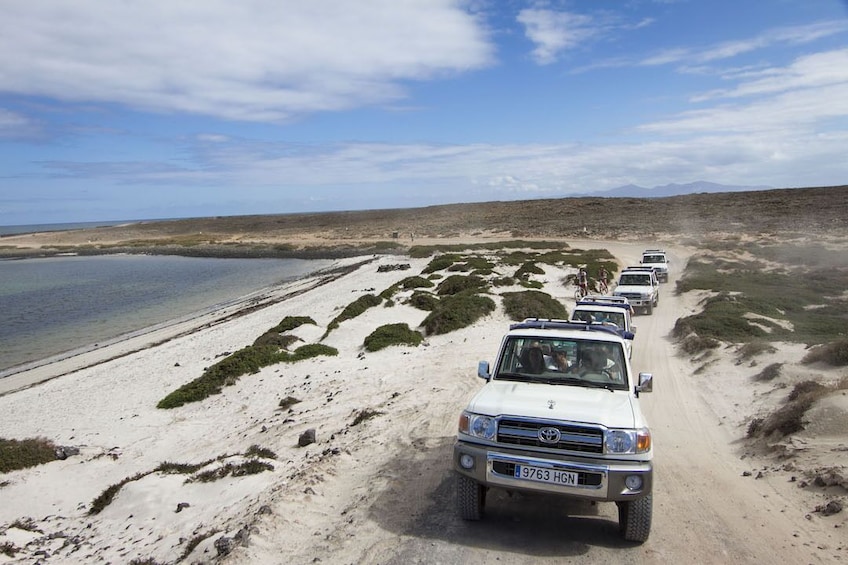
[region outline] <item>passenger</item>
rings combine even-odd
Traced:
[[[571,364],[568,359],[567,351],[563,348],[553,348],[553,355],[552,364],[550,368],[557,371],[571,373],[575,372],[576,368],[576,364]]]

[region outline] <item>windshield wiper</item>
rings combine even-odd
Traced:
[[[603,388],[612,391],[617,390],[609,383],[605,383],[585,380],[578,377],[567,377],[554,380],[551,384],[560,384],[575,385],[590,388]]]
[[[524,374],[519,373],[507,372],[502,372],[495,375],[495,380],[511,380],[523,382],[529,382],[535,380],[532,376]]]

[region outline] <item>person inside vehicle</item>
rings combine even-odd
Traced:
[[[569,363],[567,352],[564,348],[554,348],[552,352],[553,355],[551,369],[557,371],[570,373],[575,372],[576,366]]]

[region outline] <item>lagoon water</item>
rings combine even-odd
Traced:
[[[272,285],[302,277],[332,264],[331,260],[271,259],[223,259],[121,255],[86,257],[74,256],[0,261],[0,376],[14,372],[11,368],[110,339],[151,326],[210,309]]]

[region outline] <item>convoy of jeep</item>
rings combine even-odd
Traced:
[[[626,540],[642,543],[649,537],[652,517],[652,437],[639,405],[639,394],[653,390],[651,373],[633,375],[626,344],[632,333],[602,324],[559,320],[528,319],[512,325],[503,338],[493,367],[481,360],[477,374],[487,381],[461,414],[453,458],[457,481],[456,493],[459,516],[470,521],[483,518],[487,491],[492,488],[546,493],[595,501],[609,501],[617,503],[621,536]]]
[[[456,496],[459,515],[466,520],[482,519],[489,488],[543,493],[618,504],[619,530],[625,540],[641,543],[649,537],[652,518],[653,451],[650,430],[639,406],[639,394],[652,391],[652,373],[633,374],[630,362],[636,328],[631,321],[635,308],[643,309],[649,316],[658,305],[660,280],[668,282],[668,257],[663,249],[645,249],[639,266],[622,269],[612,295],[578,298],[569,320],[527,319],[511,326],[502,340],[494,366],[480,360],[477,374],[487,382],[462,411],[452,460],[457,479]]]

